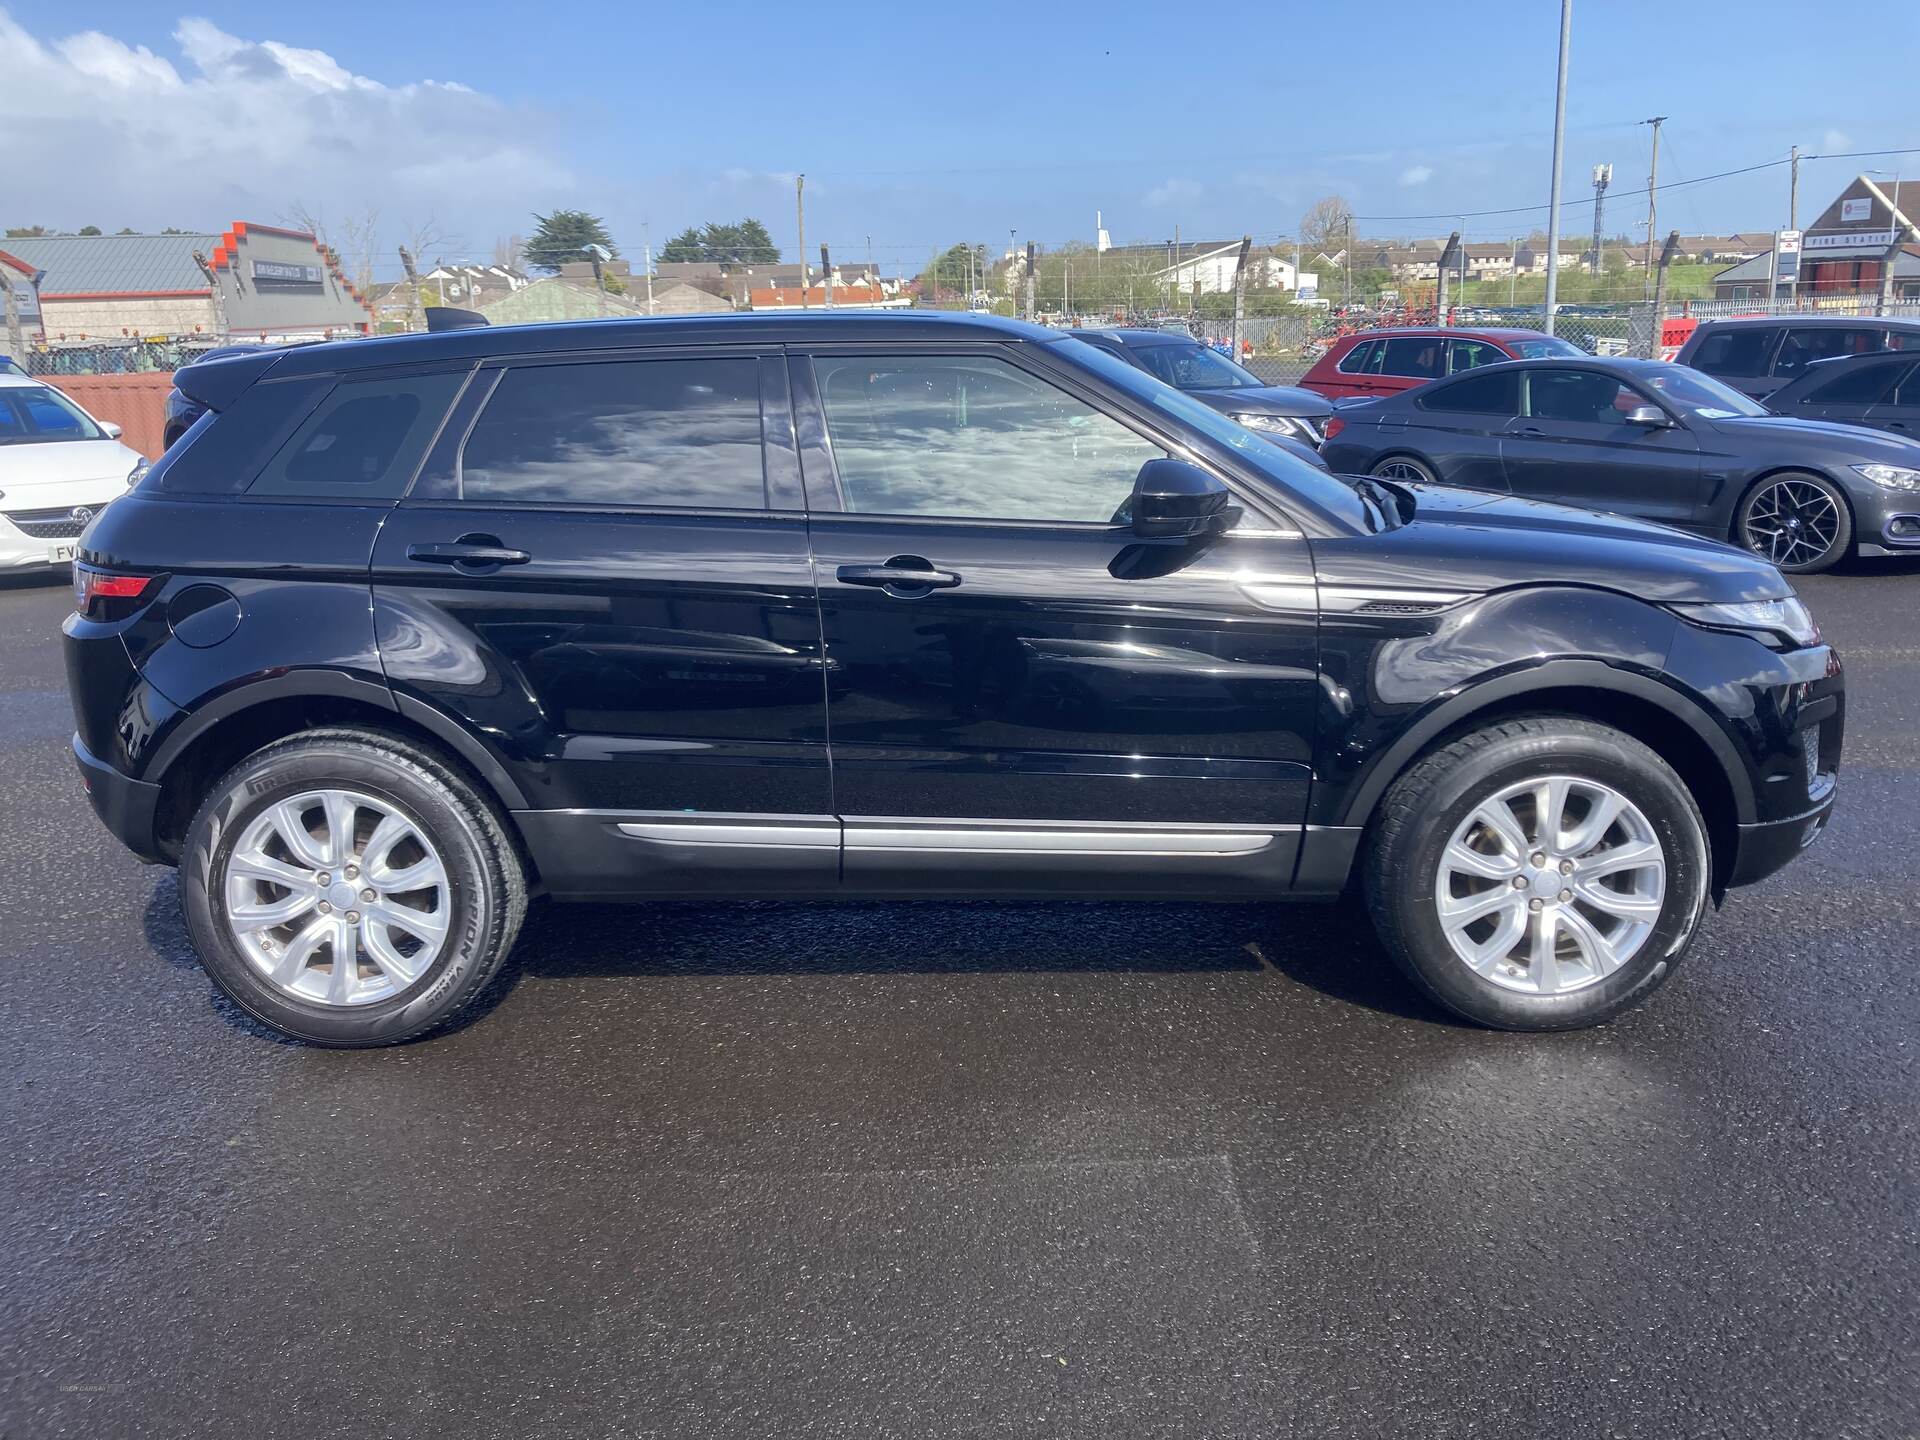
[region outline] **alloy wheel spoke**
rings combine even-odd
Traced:
[[[1528,972],[1535,988],[1542,994],[1552,994],[1560,988],[1559,967],[1556,952],[1559,915],[1557,909],[1547,908],[1533,914],[1532,942],[1530,946]]]
[[[336,917],[331,927],[332,971],[327,990],[327,1001],[333,1004],[346,1004],[358,982],[358,926],[348,922],[343,917]]]
[[[302,864],[316,871],[327,865],[328,859],[324,846],[315,841],[305,822],[305,808],[296,801],[290,800],[277,804],[271,813],[273,827],[291,854]]]
[[[235,851],[228,863],[228,875],[244,879],[267,882],[294,890],[312,889],[314,882],[313,871],[299,868],[255,850]]]
[[[1622,871],[1665,866],[1663,852],[1657,841],[1630,841],[1595,853],[1584,855],[1574,861],[1574,874],[1584,880],[1592,880]]]
[[[1594,927],[1588,918],[1572,907],[1562,907],[1555,912],[1557,924],[1563,928],[1582,957],[1588,970],[1596,977],[1603,977],[1617,969],[1621,962],[1615,947]]]
[[[284,988],[291,988],[310,962],[317,949],[331,934],[335,926],[328,917],[316,916],[290,940],[271,971],[271,978]]]
[[[1520,904],[1519,893],[1505,888],[1495,888],[1464,897],[1446,897],[1441,901],[1440,912],[1443,925],[1452,930],[1460,930],[1504,907]]]
[[[358,806],[352,798],[339,791],[327,791],[322,799],[326,820],[326,854],[328,863],[336,867],[344,865],[352,855],[354,844],[354,825]]]
[[[1566,837],[1562,849],[1568,853],[1579,856],[1590,850],[1603,839],[1625,807],[1626,799],[1610,791],[1593,797],[1591,807],[1575,831]]]
[[[256,932],[273,929],[291,922],[314,908],[318,902],[318,896],[309,889],[295,892],[275,901],[228,905],[229,913],[236,927],[246,931]]]
[[[1551,852],[1561,849],[1562,824],[1571,783],[1566,777],[1552,776],[1539,783],[1535,789],[1536,813],[1536,826],[1539,844]]]
[[[391,941],[386,925],[369,922],[364,929],[361,938],[368,956],[397,986],[405,987],[419,976],[418,957],[410,958],[401,954]]]
[[[1604,886],[1583,881],[1574,886],[1575,897],[1580,901],[1611,916],[1637,923],[1651,924],[1657,920],[1663,907],[1663,901],[1656,898],[1612,890]]]
[[[1523,868],[1521,856],[1504,850],[1498,853],[1479,851],[1457,841],[1449,845],[1444,856],[1445,861],[1455,869],[1479,878],[1506,880],[1518,875]]]
[[[446,919],[443,913],[423,911],[387,900],[369,903],[364,912],[369,925],[388,926],[402,930],[423,941],[431,942],[439,940],[446,932]]]
[[[1483,974],[1491,967],[1507,957],[1526,931],[1530,913],[1517,899],[1501,915],[1495,929],[1482,941],[1470,949],[1467,962],[1475,971]]]

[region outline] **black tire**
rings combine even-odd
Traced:
[[[180,866],[180,882],[190,937],[210,978],[247,1014],[283,1034],[323,1047],[372,1047],[405,1042],[444,1024],[474,998],[497,972],[516,936],[528,902],[523,868],[496,812],[461,773],[427,750],[377,732],[325,728],[276,742],[247,757],[214,784],[189,826]],[[444,948],[423,974],[398,993],[362,1006],[340,1006],[306,1001],[279,988],[251,965],[228,929],[225,870],[235,842],[250,822],[270,806],[301,791],[327,786],[351,789],[393,806],[433,841],[445,865],[450,919]]]
[[[1768,559],[1784,573],[1800,574],[1829,570],[1850,552],[1854,528],[1850,507],[1843,490],[1824,477],[1809,472],[1785,472],[1762,478],[1743,497],[1737,509],[1732,534],[1733,542]],[[1783,533],[1778,526],[1765,523],[1771,514],[1756,518],[1756,512],[1778,512],[1781,496],[1805,496],[1817,491],[1825,502],[1796,508],[1806,515],[1808,524],[1831,525],[1831,537],[1824,547],[1810,553],[1806,541]]]
[[[1441,483],[1430,466],[1413,456],[1405,454],[1393,454],[1377,460],[1369,472],[1372,477],[1395,480],[1404,484],[1422,484],[1435,485]]]
[[[1474,731],[1425,756],[1396,781],[1382,801],[1366,862],[1366,898],[1376,927],[1391,956],[1417,987],[1442,1007],[1491,1028],[1532,1031],[1575,1029],[1600,1024],[1642,1001],[1672,973],[1693,940],[1708,897],[1711,860],[1706,828],[1693,796],[1672,769],[1650,748],[1620,731],[1570,717],[1544,716],[1507,721]],[[1449,943],[1438,912],[1436,889],[1441,856],[1461,822],[1485,799],[1516,783],[1552,773],[1602,782],[1639,807],[1661,846],[1666,870],[1665,897],[1650,933],[1618,970],[1579,989],[1552,995],[1529,994],[1503,987],[1471,969]]]

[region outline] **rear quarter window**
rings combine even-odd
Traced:
[[[284,381],[263,380],[252,385],[224,412],[208,412],[195,422],[188,434],[168,449],[142,483],[142,488],[166,493],[239,494],[248,488],[266,461],[275,455],[334,385],[334,376],[316,376]]]
[[[468,373],[462,370],[370,379],[341,380],[274,455],[248,490],[249,495],[360,499],[397,499],[405,490]]]

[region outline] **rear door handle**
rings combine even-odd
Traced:
[[[921,591],[959,586],[962,578],[958,573],[938,569],[918,557],[901,556],[878,565],[842,565],[837,568],[836,577],[841,583],[898,590]]]
[[[452,543],[416,544],[407,546],[406,554],[408,559],[419,562],[463,566],[515,565],[528,563],[532,557],[529,552],[504,546],[492,536],[469,536]]]

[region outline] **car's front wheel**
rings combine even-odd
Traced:
[[[1846,555],[1854,530],[1846,496],[1831,482],[1813,473],[1795,472],[1771,476],[1761,481],[1742,500],[1735,519],[1735,541],[1761,555],[1786,573],[1809,573],[1826,570]]]
[[[1516,1030],[1572,1029],[1601,1023],[1640,1001],[1667,978],[1690,944],[1708,896],[1709,846],[1700,810],[1675,772],[1647,746],[1617,730],[1570,718],[1538,717],[1504,722],[1470,733],[1425,757],[1396,782],[1383,801],[1368,860],[1367,896],[1375,922],[1392,956],[1418,986],[1444,1007],[1485,1025]]]
[[[445,1022],[485,987],[511,946],[526,907],[524,873],[497,816],[466,780],[436,756],[391,737],[354,730],[318,730],[272,744],[248,757],[215,784],[189,826],[179,872],[190,935],[211,979],[248,1014],[289,1036],[327,1046],[373,1046],[405,1041]]]

